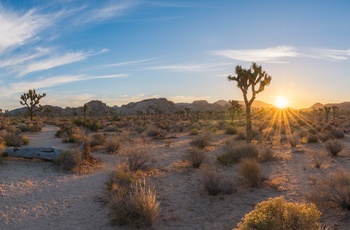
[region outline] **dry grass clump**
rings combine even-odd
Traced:
[[[260,161],[264,162],[273,161],[277,159],[277,157],[273,150],[272,150],[269,148],[264,148],[262,152],[261,150],[259,157]]]
[[[325,147],[329,153],[333,156],[337,156],[339,152],[341,152],[342,151],[344,147],[343,145],[340,141],[336,140],[330,140],[325,143]]]
[[[319,139],[317,134],[310,133],[309,135],[308,133],[307,139],[307,143],[318,143]]]
[[[125,161],[128,165],[131,171],[133,171],[142,170],[147,168],[149,163],[151,160],[151,156],[147,150],[148,149],[134,148],[128,148],[125,153],[126,157]]]
[[[211,139],[211,134],[208,132],[204,132],[206,133],[202,133],[193,139],[190,143],[190,145],[199,149],[203,149],[208,146],[210,145]]]
[[[157,201],[156,191],[150,187],[146,185],[145,181],[142,182],[140,181],[136,183],[133,183],[125,193],[118,190],[112,193],[109,203],[110,211],[110,215],[112,219],[116,224],[123,225],[129,225],[134,226],[138,228],[146,227],[150,227],[153,223],[159,214],[159,210],[160,202]]]
[[[350,211],[350,173],[340,170],[327,177],[319,180],[315,187],[315,191],[311,193],[310,198],[311,200],[321,206],[334,211],[334,208],[339,208],[346,211]]]
[[[295,147],[299,144],[300,144],[300,138],[298,136],[294,135],[288,135],[287,140],[288,138],[288,144],[289,142],[290,146],[294,148]]]
[[[201,183],[203,184],[204,188],[205,191],[211,196],[215,196],[219,194],[232,194],[234,190],[234,188],[232,182],[228,180],[223,179],[222,175],[216,171],[212,169],[203,172],[202,177]]]
[[[238,163],[240,161],[245,158],[251,158],[258,159],[259,157],[259,151],[256,145],[252,144],[244,143],[241,142],[239,143],[231,141],[227,145],[225,153],[217,157],[217,160],[221,163],[225,165],[230,165],[234,163]]]
[[[324,153],[316,151],[312,151],[311,153],[310,151],[310,154],[313,166],[316,168],[321,168],[322,165],[325,159],[325,157],[326,157]]]
[[[239,166],[240,166],[240,172],[241,174],[251,187],[259,187],[262,181],[262,170],[258,161],[256,160],[258,159],[250,158],[252,159],[247,158],[246,159],[242,159]]]
[[[129,225],[137,227],[150,227],[159,214],[159,208],[160,202],[157,201],[156,192],[155,190],[146,185],[144,178],[144,174],[141,170],[133,171],[130,168],[127,162],[124,163],[118,164],[114,173],[110,175],[109,181],[106,184],[108,193],[109,191],[109,197],[105,200],[108,202],[110,210],[110,217],[112,218],[113,222],[119,225]]]
[[[104,134],[102,133],[96,133],[92,135],[91,135],[90,139],[90,143],[91,147],[99,146],[103,145],[106,141],[106,138]]]
[[[154,127],[150,127],[152,128],[148,128],[146,132],[148,137],[150,137],[162,139],[166,136],[165,135],[162,131],[161,129]]]
[[[225,134],[230,135],[238,134],[236,133],[238,132],[237,128],[231,125],[229,126],[227,126],[225,132]]]
[[[1,138],[6,145],[7,146],[19,147],[23,145],[21,144],[27,144],[29,143],[29,139],[28,138],[24,138],[20,135],[20,131],[17,129],[13,127],[7,127],[6,129],[2,130],[1,129],[0,136]]]
[[[331,135],[335,138],[337,139],[341,139],[345,137],[345,134],[343,130],[339,129],[335,129],[331,131]]]
[[[62,171],[63,170],[70,171],[74,173],[78,173],[82,174],[91,172],[94,166],[101,164],[101,160],[91,157],[88,158],[90,159],[84,159],[84,153],[85,152],[80,149],[74,149],[72,150],[63,151],[59,157],[56,161],[56,163]]]
[[[199,168],[202,163],[205,159],[206,157],[206,153],[203,149],[199,149],[195,147],[194,147],[190,149],[186,151],[186,152],[184,155],[184,160],[188,162],[192,165],[193,168]]]
[[[121,142],[120,138],[111,138],[107,140],[106,145],[106,149],[107,153],[113,155],[113,154],[117,154],[119,149],[120,149],[121,143]]]
[[[191,129],[191,130],[189,134],[190,135],[198,135],[199,134],[199,130],[195,128]]]
[[[318,211],[316,206],[313,204],[298,203],[288,202],[283,199],[283,197],[277,197],[275,198],[270,198],[266,201],[261,202],[257,204],[254,210],[249,213],[245,215],[241,222],[237,225],[240,230],[246,230],[257,229],[261,230],[266,229],[286,230],[295,229],[319,230],[319,225],[318,221],[320,220],[321,212]]]

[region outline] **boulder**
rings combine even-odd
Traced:
[[[62,152],[62,149],[57,148],[53,147],[23,147],[21,148],[17,147],[15,148],[7,148],[5,152],[6,155],[10,157],[15,157],[33,159],[38,159],[50,161],[55,161],[59,157]]]

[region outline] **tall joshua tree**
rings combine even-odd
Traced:
[[[31,121],[33,121],[33,117],[35,112],[37,111],[41,111],[42,110],[42,106],[39,104],[41,99],[46,96],[46,93],[41,94],[37,94],[35,90],[36,89],[29,89],[28,92],[21,95],[20,98],[21,99],[20,104],[23,105],[27,106],[28,111],[31,119]],[[36,111],[36,107],[38,106],[38,108]]]
[[[247,142],[250,143],[252,139],[252,133],[251,110],[251,106],[256,97],[256,95],[264,90],[266,86],[270,83],[272,78],[266,72],[262,70],[262,67],[257,65],[256,63],[252,63],[251,67],[248,69],[244,69],[240,66],[236,66],[235,73],[236,71],[236,76],[229,75],[228,78],[229,81],[237,81],[237,87],[241,89],[243,96],[246,108],[246,122]]]

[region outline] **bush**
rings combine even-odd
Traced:
[[[289,135],[288,137],[288,141],[292,148],[293,146],[293,148],[296,147],[299,143],[300,145],[300,138],[297,136],[293,135]]]
[[[126,224],[135,226],[139,228],[143,227],[147,227],[151,226],[154,221],[159,214],[159,208],[160,202],[157,202],[156,191],[148,186],[147,187],[144,180],[143,183],[139,182],[131,185],[130,189],[125,194],[118,192],[112,193],[110,203],[111,217],[117,224],[122,225]]]
[[[227,128],[226,126],[225,134],[230,135],[238,134],[236,133],[238,132],[236,127],[232,126],[228,126]]]
[[[209,145],[211,141],[211,134],[207,132],[205,133],[203,133],[194,138],[190,143],[191,146],[196,147],[199,149],[203,149]]]
[[[158,128],[152,127],[154,128],[149,128],[147,131],[147,136],[157,138],[164,138],[165,136],[163,132]]]
[[[251,158],[258,159],[259,157],[259,151],[256,145],[252,144],[244,143],[240,143],[236,145],[235,144],[234,142],[230,142],[226,148],[226,152],[223,154],[217,157],[217,160],[221,163],[225,165],[230,165],[234,163],[237,163],[244,158]]]
[[[314,167],[316,168],[320,168],[323,163],[325,156],[325,154],[315,151],[313,151],[310,153],[312,162]]]
[[[310,198],[320,206],[328,206],[332,210],[337,210],[333,208],[339,208],[346,211],[350,211],[350,173],[340,170],[321,180],[316,187],[315,191],[311,194]]]
[[[8,127],[4,130],[1,130],[1,136],[7,147],[8,146],[19,147],[22,145],[23,141],[18,129],[10,127]]]
[[[317,135],[317,134],[310,133],[309,135],[308,133],[307,139],[307,143],[317,143],[319,139]]]
[[[331,134],[334,138],[339,139],[344,138],[345,136],[345,134],[343,130],[339,129],[334,129],[336,130],[332,130]]]
[[[194,168],[199,168],[202,163],[206,157],[206,153],[201,149],[196,148],[194,147],[187,151],[184,156],[184,160],[185,160],[191,164]]]
[[[91,137],[90,142],[91,147],[100,146],[104,144],[106,140],[106,138],[104,134],[102,133],[95,133],[97,134],[93,134]]]
[[[204,190],[211,196],[215,196],[221,193],[224,194],[232,194],[233,192],[233,186],[232,182],[228,180],[224,180],[222,175],[212,169],[208,170],[207,170],[202,174],[202,178],[201,182],[204,186]]]
[[[145,169],[150,160],[150,154],[147,152],[138,148],[132,148],[134,149],[129,148],[127,153],[126,156],[126,161],[131,171],[135,171],[143,169]]]
[[[325,147],[329,153],[333,156],[337,156],[340,151],[342,151],[343,147],[344,147],[340,141],[336,140],[330,140],[325,143]]]
[[[241,174],[249,184],[249,185],[253,187],[257,187],[261,184],[262,178],[262,171],[259,163],[256,159],[252,159],[246,158],[248,159],[242,159],[240,163],[240,172]]]
[[[276,155],[275,154],[271,149],[267,148],[265,148],[260,154],[260,160],[263,162],[274,161],[276,159]]]
[[[68,151],[63,151],[60,155],[56,162],[61,169],[64,170],[70,171],[74,171],[82,164],[83,160],[82,154],[84,154],[79,149],[76,149]]]
[[[321,213],[319,212],[314,204],[295,203],[289,202],[284,201],[283,197],[279,197],[275,198],[271,198],[256,205],[255,209],[246,215],[238,225],[239,229],[244,230],[249,230],[253,229],[260,230],[274,229],[279,230],[302,229],[313,230],[318,230],[319,226],[318,222],[320,218]]]
[[[121,145],[120,140],[120,138],[112,138],[114,139],[109,139],[107,142],[106,146],[106,150],[108,154],[116,154],[118,151]]]

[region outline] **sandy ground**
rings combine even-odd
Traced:
[[[264,185],[260,188],[251,188],[246,185],[239,174],[238,165],[228,167],[219,165],[214,158],[222,153],[225,140],[232,138],[232,136],[221,134],[215,134],[211,145],[207,150],[208,156],[200,169],[194,169],[181,161],[182,156],[189,147],[189,143],[193,137],[185,133],[176,133],[170,143],[145,137],[140,141],[135,141],[132,146],[140,145],[152,154],[153,161],[152,166],[159,172],[154,176],[147,179],[148,183],[155,186],[161,206],[160,215],[151,229],[231,229],[236,227],[246,213],[250,212],[256,204],[271,197],[284,196],[286,200],[297,202],[307,202],[306,196],[314,189],[314,182],[341,168],[346,170],[350,168],[350,138],[347,134],[341,141],[346,147],[339,157],[333,158],[328,155],[320,169],[313,167],[310,155],[311,150],[326,153],[321,144],[300,144],[295,148],[291,148],[286,145],[272,146],[273,151],[280,157],[277,161],[261,163],[265,178],[276,186]],[[108,216],[108,208],[98,200],[104,195],[104,184],[117,163],[121,160],[122,156],[108,156],[101,150],[95,150],[93,155],[102,159],[103,165],[90,174],[84,175],[76,175],[58,171],[51,163],[32,160],[7,160],[4,165],[0,165],[1,180],[0,185],[0,229],[128,229],[127,227],[111,226]],[[235,192],[230,195],[209,196],[203,191],[201,181],[203,171],[207,170],[214,167],[228,180],[234,184]],[[53,138],[57,128],[53,126],[46,126],[41,133],[30,135],[32,146],[51,145],[63,148],[69,148],[73,147],[61,143],[61,139]],[[339,213],[335,214],[327,211],[322,215],[321,223],[339,229],[348,229],[350,222],[348,214]]]

